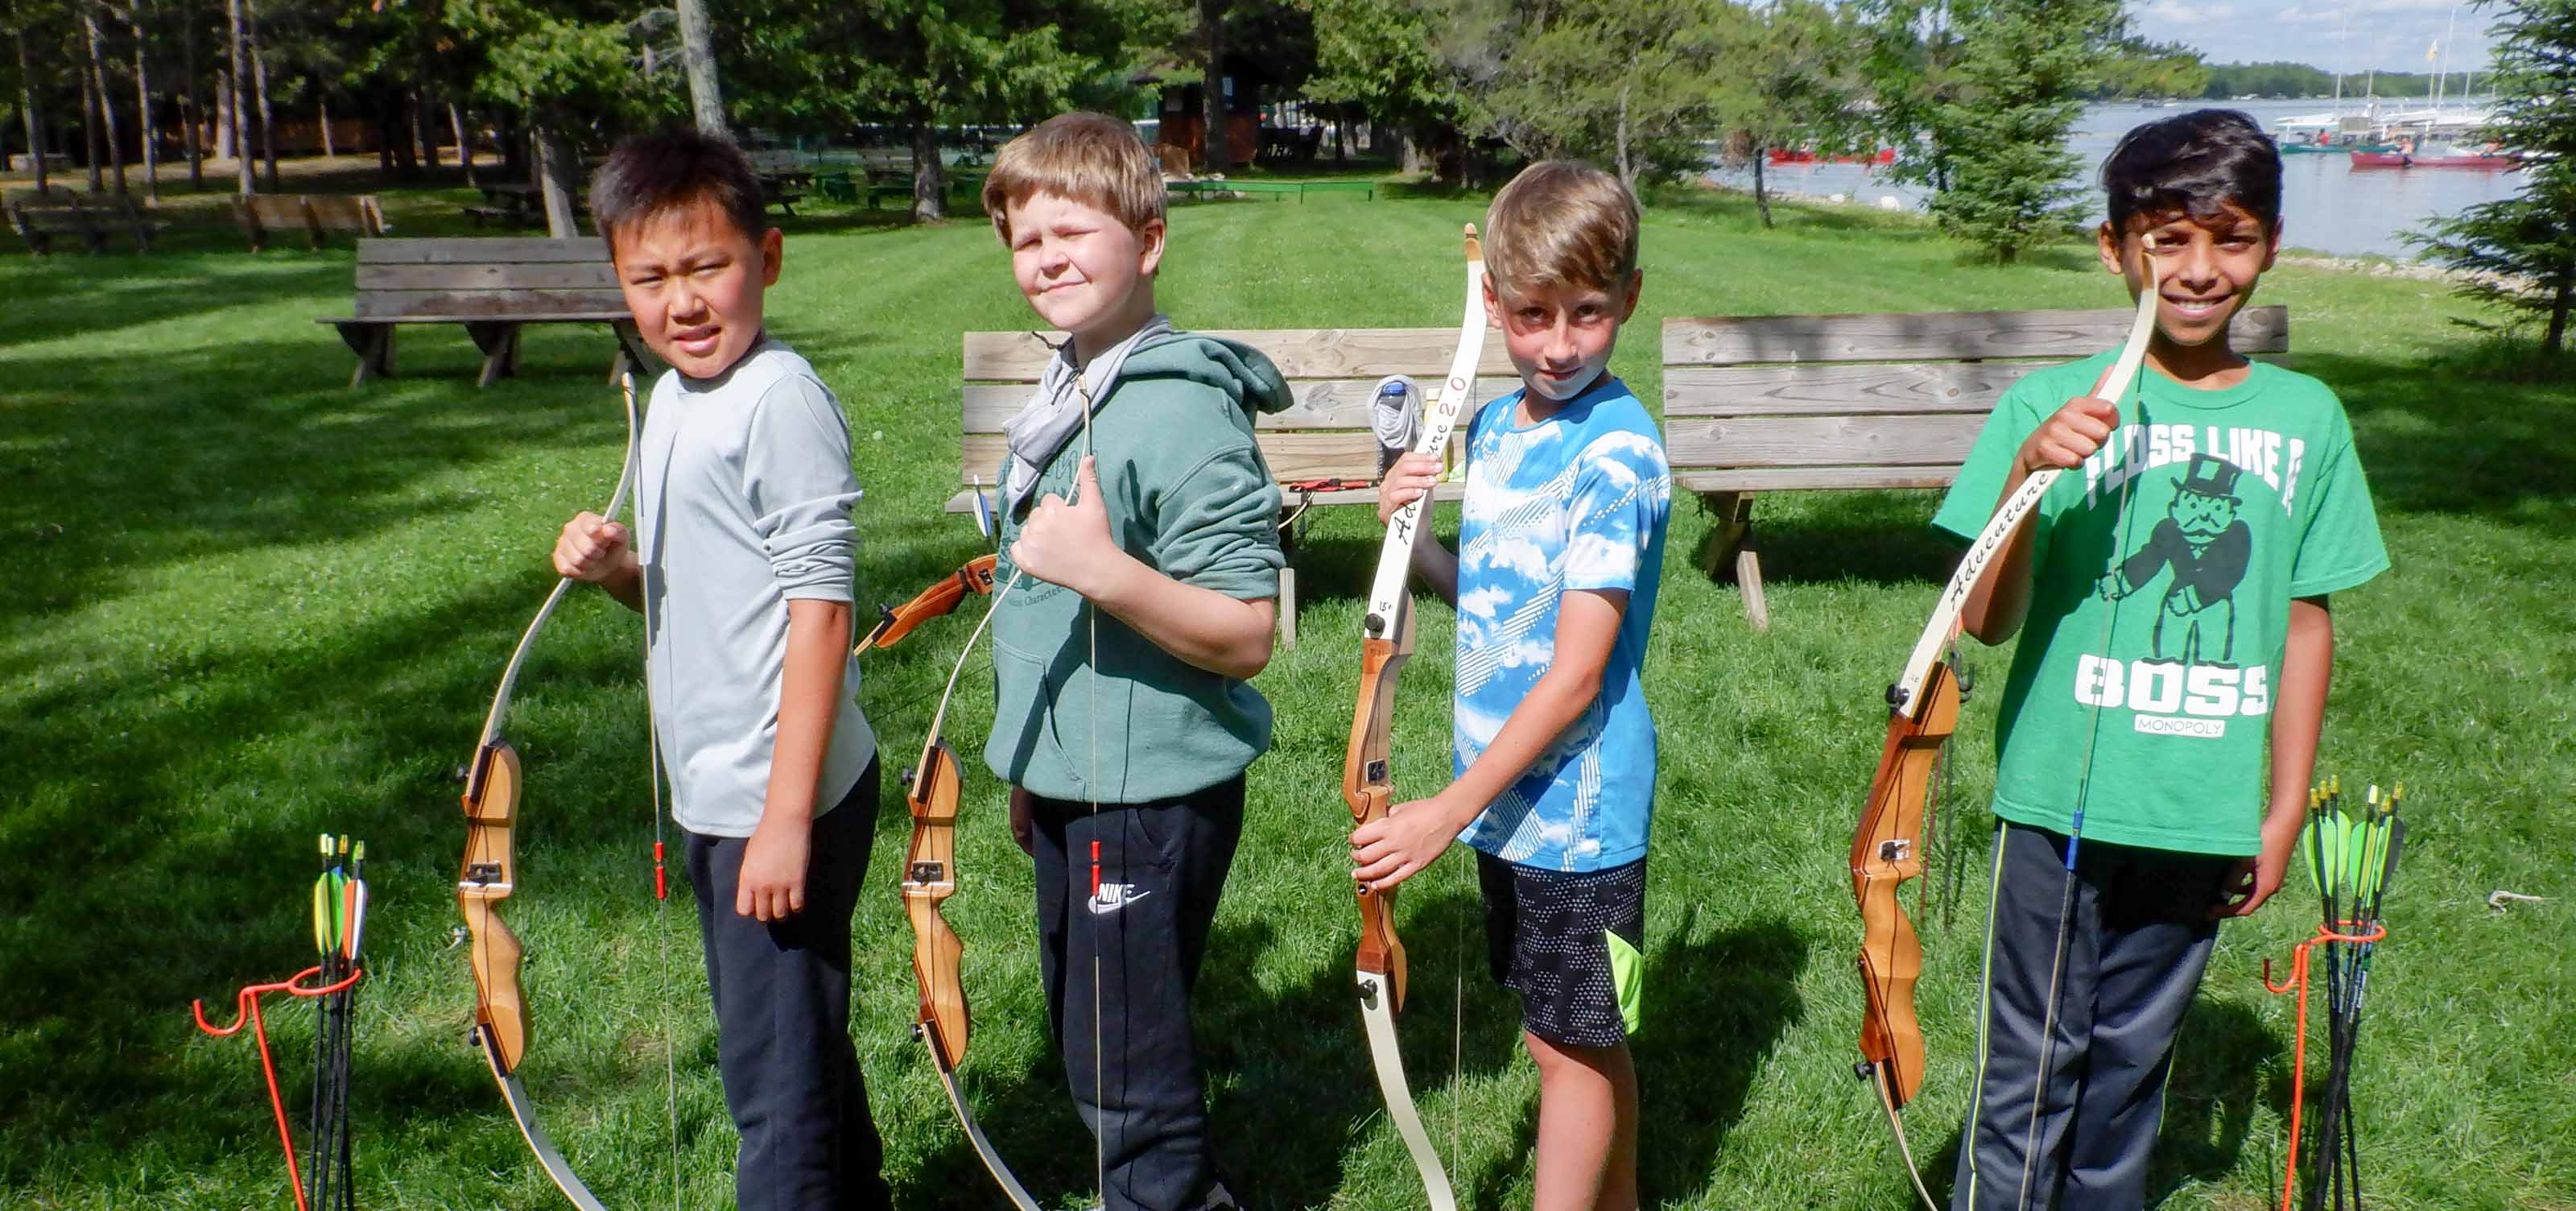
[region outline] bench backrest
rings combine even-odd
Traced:
[[[597,236],[566,239],[516,238],[364,239],[357,244],[356,316],[361,319],[444,317],[500,320],[557,317],[624,319],[628,314],[603,242]]]
[[[760,174],[797,172],[804,170],[804,160],[800,152],[792,149],[765,149],[746,152],[746,159],[754,172]]]
[[[1420,329],[1305,329],[1212,331],[1207,334],[1248,344],[1266,354],[1288,380],[1296,402],[1288,410],[1258,417],[1257,438],[1273,476],[1282,483],[1336,478],[1373,483],[1378,473],[1378,445],[1371,426],[1370,408],[1376,382],[1390,374],[1408,374],[1431,390],[1445,377],[1457,340],[1456,328]],[[1028,331],[964,333],[962,360],[963,451],[958,483],[977,476],[990,483],[1006,444],[1001,427],[1026,404],[1052,352]],[[1476,401],[1488,401],[1519,385],[1499,339],[1488,339],[1478,369]],[[1045,341],[1060,344],[1066,334],[1051,331]]]
[[[379,235],[387,227],[377,199],[374,195],[309,195],[303,199],[313,218],[324,230],[352,232],[370,236]]]
[[[1666,448],[1673,468],[1696,491],[1751,491],[1796,488],[1941,487],[1953,480],[1983,422],[2006,388],[2030,372],[2118,347],[2135,317],[2134,308],[2115,309],[1666,319],[1663,326],[1663,386]],[[2242,353],[2280,353],[2289,348],[2286,307],[2266,306],[2245,309],[2231,323],[2231,343]]]
[[[912,154],[907,150],[871,149],[857,152],[858,163],[863,172],[874,175],[899,174],[910,176],[914,170]]]

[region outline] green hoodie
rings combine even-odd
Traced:
[[[991,623],[997,717],[984,757],[997,777],[1048,798],[1114,804],[1142,803],[1182,796],[1233,778],[1270,745],[1271,707],[1247,682],[1191,666],[1066,588],[1023,575],[996,609]],[[1197,334],[1175,333],[1135,348],[1091,423],[1091,446],[1113,537],[1121,548],[1172,579],[1246,600],[1275,599],[1284,558],[1275,527],[1282,498],[1254,439],[1256,412],[1278,412],[1293,401],[1283,376],[1263,354],[1247,346]],[[1027,501],[1071,496],[1084,446],[1078,433],[1045,467]],[[1017,569],[1008,554],[1026,516],[1003,517],[997,583],[1009,583]]]

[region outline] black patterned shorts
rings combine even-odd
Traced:
[[[1522,994],[1524,1030],[1560,1047],[1607,1047],[1622,1044],[1640,1026],[1643,979],[1642,926],[1645,891],[1644,860],[1594,872],[1561,872],[1523,867],[1481,852],[1477,856],[1486,920],[1489,965],[1497,982]]]

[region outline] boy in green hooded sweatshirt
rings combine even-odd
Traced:
[[[996,494],[1003,550],[992,622],[997,717],[985,760],[1012,788],[1013,833],[1034,858],[1043,981],[1075,1103],[1097,1139],[1104,1211],[1184,1211],[1237,1205],[1215,1170],[1188,1001],[1241,828],[1246,766],[1270,744],[1270,707],[1247,683],[1270,659],[1282,556],[1275,526],[1281,496],[1254,440],[1254,413],[1283,409],[1292,399],[1279,370],[1250,347],[1178,331],[1154,306],[1153,279],[1165,249],[1164,187],[1154,160],[1127,123],[1100,114],[1063,114],[1010,141],[997,156],[981,197],[1032,309],[1063,336],[1031,401],[1011,423]]]

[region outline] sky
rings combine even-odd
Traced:
[[[2493,11],[2444,0],[2131,0],[2129,8],[2138,32],[2152,41],[2181,42],[2198,50],[2211,63],[2286,61],[2307,63],[2328,71],[2365,69],[2430,71],[2425,52],[2444,37],[2446,24],[2456,10],[2457,20],[2445,54],[2449,71],[2484,69]]]

